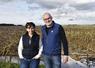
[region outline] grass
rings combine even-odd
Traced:
[[[7,62],[0,62],[0,68],[19,68],[19,64]],[[45,68],[44,65],[40,65],[40,67],[38,68]]]
[[[19,68],[19,65],[14,63],[11,63],[7,62],[9,63],[4,62],[0,62],[0,68]]]

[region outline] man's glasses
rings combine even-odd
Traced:
[[[42,19],[44,20],[48,20],[52,18],[50,17],[46,18]]]

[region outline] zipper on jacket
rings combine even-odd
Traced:
[[[31,37],[29,40],[29,45],[31,45]]]

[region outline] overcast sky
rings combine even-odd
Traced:
[[[46,12],[50,12],[52,14],[53,18],[56,22],[64,25],[65,24],[95,24],[95,0],[0,0],[0,23],[8,23],[17,24],[26,25],[24,24],[28,21],[33,21],[36,25],[40,25],[44,24],[42,18],[43,13]]]

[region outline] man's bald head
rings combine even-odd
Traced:
[[[47,12],[46,11],[43,15],[43,19],[45,19],[47,17],[52,18],[51,14]]]

